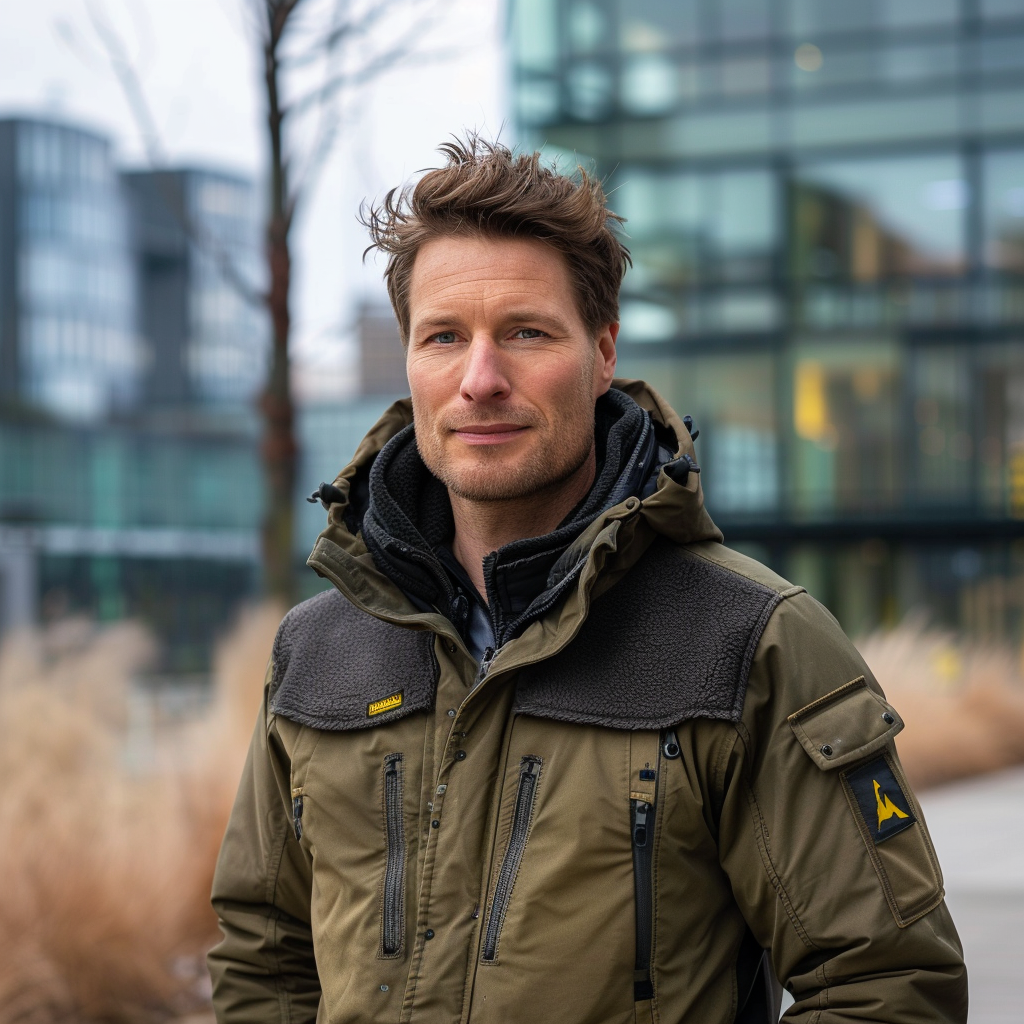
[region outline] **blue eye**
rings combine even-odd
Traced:
[[[546,336],[544,332],[538,329],[528,328],[521,328],[516,331],[514,336],[523,340],[530,340]]]
[[[441,344],[452,344],[458,339],[454,331],[446,331],[445,332],[441,332],[433,336],[433,340]]]

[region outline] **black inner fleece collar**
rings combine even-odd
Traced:
[[[650,415],[623,393],[614,388],[597,400],[595,410],[597,474],[591,490],[554,531],[544,536],[513,541],[484,558],[484,579],[496,643],[500,646],[554,604],[580,567],[564,558],[570,545],[599,514],[633,494],[639,494],[662,459]],[[475,596],[469,580],[448,549],[454,536],[454,521],[446,487],[425,467],[415,443],[414,425],[407,426],[385,445],[369,470],[368,506],[362,520],[363,538],[378,567],[420,607],[440,609],[464,633],[468,616],[468,600]]]

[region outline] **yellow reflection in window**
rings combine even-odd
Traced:
[[[827,379],[825,370],[821,363],[811,360],[801,360],[796,365],[794,383],[794,428],[798,436],[819,444],[827,444],[835,437],[835,429],[829,417],[826,387]]]
[[[1013,518],[1024,518],[1024,448],[1018,445],[1012,450],[1008,461],[1009,499],[1010,513]]]

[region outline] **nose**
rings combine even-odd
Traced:
[[[477,335],[472,338],[467,348],[464,362],[460,393],[464,400],[474,402],[485,402],[506,398],[510,394],[511,388],[505,369],[500,347],[487,335]]]

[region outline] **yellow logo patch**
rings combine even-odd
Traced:
[[[400,707],[403,702],[403,693],[401,691],[369,704],[367,710],[368,717],[372,717],[387,711]]]
[[[884,842],[916,823],[916,817],[886,755],[881,755],[865,764],[842,773],[844,780],[856,802],[856,808],[859,812],[870,839],[876,844]]]
[[[877,807],[878,827],[881,831],[883,823],[894,815],[898,818],[905,819],[909,816],[894,804],[888,795],[882,793],[880,785],[877,780],[872,780]]]

